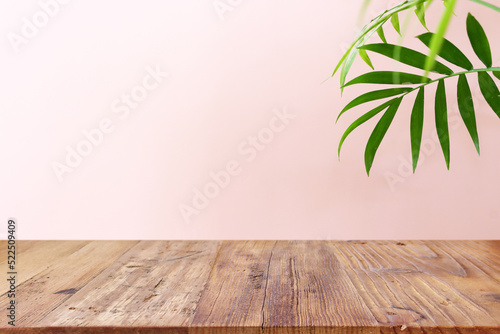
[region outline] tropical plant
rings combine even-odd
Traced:
[[[388,43],[383,30],[384,25],[389,19],[394,29],[401,35],[401,30],[398,13],[413,9],[421,24],[426,29],[425,13],[432,0],[407,0],[375,17],[362,30],[337,65],[332,76],[340,69],[340,85],[342,92],[345,87],[357,84],[379,84],[394,85],[393,87],[367,92],[355,98],[344,107],[337,119],[347,111],[366,102],[388,99],[380,105],[370,110],[354,121],[345,131],[340,141],[338,149],[339,158],[342,146],[347,136],[355,129],[378,114],[383,113],[368,139],[364,155],[366,172],[369,176],[375,155],[403,99],[415,91],[416,94],[410,118],[410,136],[413,170],[415,172],[419,157],[423,130],[424,108],[424,94],[427,86],[437,83],[434,105],[435,125],[447,168],[450,166],[450,143],[448,125],[446,83],[449,78],[458,77],[457,100],[459,111],[478,153],[480,152],[474,105],[467,75],[475,73],[483,96],[495,113],[500,117],[500,92],[490,72],[500,80],[500,67],[493,67],[490,46],[487,36],[481,25],[475,17],[469,13],[466,20],[466,32],[474,53],[485,66],[476,69],[462,51],[444,37],[457,0],[444,0],[445,8],[440,22],[435,33],[427,32],[416,37],[430,49],[427,55],[403,46]],[[348,73],[357,55],[374,70],[368,52],[379,54],[409,66],[423,70],[422,75],[391,71],[374,71],[363,74],[346,82]],[[365,44],[376,31],[382,43]],[[457,71],[452,69],[440,61],[436,60],[437,56],[462,69]],[[469,0],[478,3],[500,12],[500,8],[480,0]],[[441,75],[431,79],[430,73]],[[366,5],[370,0],[364,0]]]

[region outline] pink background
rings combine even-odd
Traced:
[[[335,118],[346,103],[370,87],[350,87],[340,96],[338,77],[325,81],[359,28],[355,21],[362,1],[223,0],[219,1],[71,1],[54,9],[46,23],[40,15],[41,28],[15,51],[8,36],[21,33],[25,18],[31,20],[42,10],[38,1],[1,2],[0,7],[0,33],[3,37],[0,52],[0,151],[2,156],[0,182],[0,220],[14,217],[18,223],[18,237],[24,239],[495,239],[500,238],[499,205],[500,121],[478,93],[475,75],[468,78],[474,92],[482,154],[479,158],[458,113],[452,79],[448,82],[451,144],[451,170],[447,171],[433,128],[432,88],[428,90],[422,162],[414,176],[409,171],[409,118],[413,96],[403,104],[377,154],[370,178],[366,176],[363,161],[365,143],[376,121],[363,125],[346,140],[340,163],[335,152],[343,130],[368,107],[353,109],[335,125]],[[448,37],[479,65],[465,36],[465,16],[470,10],[483,25],[491,41],[497,40],[499,14],[467,1],[461,0]],[[59,181],[53,168],[54,162],[65,164],[68,147],[85,146],[84,131],[98,128],[103,119],[112,128],[82,161]],[[168,74],[158,85],[148,78],[147,84],[157,86],[127,115],[114,112],[112,104],[135,89],[139,95],[144,78],[157,67]],[[202,191],[211,181],[210,173],[224,170],[229,162],[239,165],[219,193],[211,183],[211,198],[200,201],[188,219],[183,218],[179,208],[193,207],[194,188]],[[413,15],[405,43],[426,52],[413,36],[423,32]],[[376,68],[415,71],[376,56],[372,57]],[[369,18],[397,2],[379,0],[366,12]],[[428,17],[429,28],[435,29],[442,5],[437,1]],[[251,153],[248,136],[260,135],[268,142]],[[274,119],[275,112],[285,111],[294,117],[282,125]],[[358,58],[350,78],[370,69]],[[500,43],[492,44],[495,64],[499,65]],[[387,26],[386,37],[395,44],[397,35]],[[215,6],[223,2],[230,10],[219,14]]]

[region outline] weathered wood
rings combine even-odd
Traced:
[[[376,326],[377,322],[364,303],[359,297],[352,283],[335,255],[335,250],[331,244],[323,242],[293,241],[278,241],[274,246],[269,264],[265,293],[266,297],[262,311],[265,327],[285,326],[302,327],[329,327]]]
[[[116,326],[157,326],[165,324],[172,326],[185,326],[189,324],[212,267],[212,263],[219,246],[219,242],[174,241],[156,241],[150,242],[142,241],[131,249],[47,316],[39,322],[39,326],[97,326],[109,322]]]
[[[204,292],[196,310],[195,316],[191,325],[197,327],[208,326],[212,327],[261,326],[263,322],[263,315],[262,311],[266,288],[270,259],[277,241],[228,241],[223,243],[217,255]]]
[[[59,261],[89,243],[88,241],[42,241],[38,243],[34,243],[31,241],[16,241],[16,269],[18,273],[16,283],[21,284],[46,269],[58,264]],[[0,264],[0,269],[3,273],[7,273],[8,269],[7,254]],[[0,295],[5,294],[8,289],[7,285],[0,286]]]
[[[20,240],[15,242],[16,254],[20,254],[27,251],[28,250],[39,244],[50,242],[51,241],[37,240]],[[7,253],[8,251],[7,247],[8,241],[6,240],[0,240],[0,261],[3,266],[3,263],[7,257]]]
[[[38,326],[40,321],[58,306],[94,278],[102,271],[109,266],[121,255],[138,242],[136,241],[92,241],[74,251],[64,253],[59,259],[55,260],[59,253],[53,255],[50,261],[52,265],[41,271],[36,275],[18,286],[16,296],[18,307],[17,325],[21,327]],[[9,300],[7,294],[2,294],[0,298],[0,309],[5,311]],[[30,268],[23,268],[21,263],[17,271],[21,273]],[[69,243],[66,247],[75,244],[80,245],[81,241],[75,241]],[[39,252],[50,250],[42,247]],[[43,264],[43,259],[38,260]]]
[[[483,242],[472,242],[467,246],[462,242],[409,241],[401,242],[379,241],[375,242],[332,242],[337,251],[338,256],[356,288],[374,316],[381,325],[426,328],[448,327],[453,328],[473,328],[479,324],[485,328],[489,327],[498,328],[500,324],[500,300],[494,301],[500,290],[500,261],[492,261],[497,255],[493,253],[487,266],[481,259],[486,253],[476,253],[476,244],[487,244]]]
[[[13,329],[6,326],[7,286],[1,285],[0,305],[1,313],[0,333],[168,333],[201,334],[235,333],[244,334],[303,334],[307,333],[322,334],[500,334],[500,241],[139,241],[47,241],[29,243],[25,250],[19,253],[19,273],[25,272],[26,279],[18,286],[17,328]]]

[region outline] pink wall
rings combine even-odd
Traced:
[[[445,239],[500,238],[499,206],[500,121],[479,96],[476,101],[482,155],[478,157],[458,113],[452,89],[449,96],[452,147],[451,170],[447,171],[433,131],[431,90],[424,131],[425,150],[416,175],[409,174],[409,104],[404,104],[382,144],[368,179],[363,166],[364,147],[374,123],[364,125],[345,142],[341,162],[337,161],[336,147],[344,129],[367,108],[354,109],[335,125],[335,118],[344,105],[367,87],[347,88],[341,100],[337,77],[322,84],[356,32],[356,19],[361,1],[244,1],[66,1],[46,7],[52,16],[45,15],[38,0],[0,3],[0,35],[4,36],[0,51],[0,151],[2,155],[0,182],[0,219],[17,218],[19,239]],[[477,62],[465,37],[465,15],[470,9],[483,25],[493,42],[497,35],[499,14],[461,0],[449,37]],[[375,1],[368,15],[377,13],[395,1]],[[83,152],[86,157],[66,161],[68,149]],[[422,32],[413,18],[407,39]],[[388,69],[391,63],[373,56],[377,69]],[[429,27],[436,27],[439,12],[435,11],[428,16]],[[359,59],[351,76],[369,69]],[[197,198],[194,206],[195,189],[208,192],[210,198]],[[493,44],[496,65],[500,56],[500,43]],[[388,28],[387,37],[395,43],[397,36]],[[89,132],[94,144],[89,144],[84,132]],[[220,186],[210,182],[217,173]],[[40,27],[29,29],[34,19]],[[477,96],[475,79],[470,82]],[[411,44],[425,51],[417,42]]]

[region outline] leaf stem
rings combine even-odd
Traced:
[[[406,0],[394,7],[385,11],[374,18],[370,22],[364,26],[358,35],[339,61],[331,76],[332,78],[340,67],[345,68],[345,62],[354,51],[354,56],[357,55],[356,47],[365,40],[371,36],[377,29],[388,21],[394,13],[400,12],[415,6],[432,0]],[[343,84],[343,80],[341,78],[341,85]]]
[[[500,7],[498,7],[485,1],[479,0],[471,0],[469,1],[475,2],[479,4],[483,5],[489,8],[497,11],[500,12]]]
[[[467,74],[481,72],[500,71],[500,67],[492,67],[488,68],[483,68],[464,71],[455,73],[438,78],[422,84],[415,87],[401,95],[401,97],[403,97],[412,92],[416,90],[438,81],[441,80],[445,80],[452,77],[458,76],[463,74]]]
[[[451,19],[453,12],[453,10],[456,5],[457,0],[450,0],[450,2],[445,9],[436,32],[433,36],[430,42],[430,51],[425,63],[425,77],[427,77],[434,64],[435,59],[441,48],[443,41],[445,35]]]

